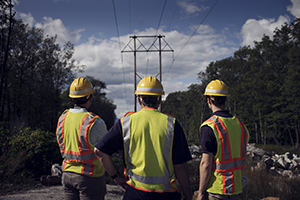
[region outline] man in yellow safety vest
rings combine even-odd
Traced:
[[[228,88],[223,81],[217,80],[212,80],[207,86],[204,95],[205,96],[209,107],[214,114],[200,126],[202,159],[199,168],[200,172],[199,191],[197,199],[198,200],[210,199],[208,200],[225,199],[231,200],[239,199],[242,192],[242,173],[246,157],[246,147],[249,140],[249,134],[247,129],[242,122],[236,117],[230,114],[225,108],[225,104],[228,93]]]
[[[94,90],[93,86],[87,79],[79,77],[73,81],[70,87],[69,97],[71,98],[74,104],[74,108],[71,108],[63,112],[58,121],[56,133],[59,146],[62,157],[64,158],[62,166],[63,173],[62,178],[62,182],[64,193],[64,200],[70,200],[88,199],[91,200],[103,200],[106,193],[106,185],[105,170],[97,158],[94,153],[94,146],[107,131],[105,122],[98,116],[88,111],[88,109],[92,102]]]
[[[188,168],[187,163],[191,158],[184,133],[181,126],[174,117],[162,113],[157,109],[161,102],[161,97],[164,93],[163,88],[159,80],[154,77],[149,76],[142,79],[139,83],[135,92],[138,97],[139,104],[141,105],[141,110],[136,113],[130,113],[126,115],[117,122],[99,142],[95,147],[95,153],[112,179],[126,190],[123,200],[165,200],[169,199],[176,200],[180,200],[181,196],[178,190],[177,179],[187,200],[192,199]],[[111,155],[118,150],[124,151],[125,176],[118,172],[111,159]]]

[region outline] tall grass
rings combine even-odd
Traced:
[[[278,197],[283,200],[300,200],[300,178],[296,178],[292,179],[278,175],[273,174],[265,170],[257,169],[255,167],[257,162],[247,160],[244,169],[244,175],[249,179],[248,183],[245,187],[242,194],[242,200],[257,200],[262,199],[266,197]],[[192,191],[197,191],[199,184],[199,165],[200,161],[190,161],[189,164],[190,175],[191,179]]]

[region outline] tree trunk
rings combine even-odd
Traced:
[[[259,140],[258,127],[256,121],[255,124],[255,130],[256,140],[256,144],[260,143],[259,142]]]
[[[260,128],[261,140],[261,144],[265,143],[264,142],[263,128],[262,118],[261,117],[261,113],[259,109],[259,118]]]
[[[296,143],[295,148],[298,149],[299,147],[299,122],[298,124],[297,120],[295,120],[296,122],[295,123],[295,127],[296,139]]]

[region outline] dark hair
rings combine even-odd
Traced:
[[[209,98],[210,98],[213,104],[218,107],[223,106],[224,106],[227,98],[226,96],[205,96]]]
[[[71,99],[74,104],[79,105],[85,104],[92,96],[93,95],[88,95],[90,96],[87,96],[79,98],[73,98]]]
[[[152,108],[158,108],[161,98],[161,96],[151,95],[141,95],[139,96],[141,101],[144,106]]]

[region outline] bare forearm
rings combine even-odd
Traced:
[[[206,187],[210,176],[211,171],[210,166],[203,162],[201,162],[199,167],[200,173],[199,190],[199,192],[205,192]]]
[[[113,163],[113,162],[110,156],[100,151],[96,148],[95,147],[94,152],[96,156],[103,166],[109,175],[112,176],[116,174],[117,172],[117,170]]]
[[[176,176],[176,177],[179,183],[181,188],[182,188],[186,200],[191,200],[192,198],[191,188],[189,171],[187,163],[183,163],[185,164],[175,165],[174,164],[174,168]]]
[[[118,171],[117,170],[110,156],[100,151],[96,148],[95,147],[94,152],[96,156],[103,166],[107,172],[111,177],[117,174]],[[125,190],[126,184],[126,180],[123,174],[118,174],[114,179],[115,182],[119,185]]]
[[[212,161],[213,157],[212,153],[207,154],[205,153],[202,154],[202,159],[199,166],[199,174],[200,178],[199,183],[199,193],[197,199],[198,200],[202,200],[206,199],[206,188],[209,180],[212,167]]]

